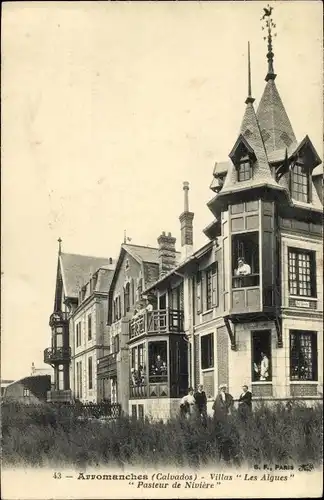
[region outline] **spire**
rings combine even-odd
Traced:
[[[268,72],[265,79],[266,81],[271,80],[275,80],[276,76],[274,72],[273,62],[274,56],[272,42],[272,37],[277,35],[272,33],[272,29],[277,27],[273,22],[271,15],[274,8],[268,4],[267,8],[264,8],[264,13],[261,19],[261,21],[265,20],[265,24],[266,25],[262,26],[262,30],[267,30],[267,36],[263,36],[265,41],[267,38],[268,48],[267,58],[268,62]]]
[[[248,96],[245,102],[246,104],[251,103],[253,103],[255,99],[252,96],[252,92],[251,87],[252,89],[251,80],[251,71],[250,52],[250,42],[248,42]]]
[[[62,239],[59,237],[57,241],[58,241],[59,245],[58,254],[61,255],[62,251]]]

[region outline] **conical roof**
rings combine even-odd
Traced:
[[[233,163],[230,166],[222,189],[220,195],[230,191],[247,187],[250,189],[253,187],[267,184],[280,189],[278,183],[273,179],[267,157],[267,155],[261,134],[260,129],[255,112],[252,99],[247,99],[247,104],[240,129],[238,138],[229,156],[235,162],[239,148],[246,149],[248,153],[253,154],[255,158],[253,165],[253,173],[251,179],[238,182],[236,169]]]
[[[275,83],[274,79],[270,78],[267,82],[261,99],[256,114],[267,153],[269,154],[275,151],[287,148],[293,144],[297,144],[296,138],[291,124]]]

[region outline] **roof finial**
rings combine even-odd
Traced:
[[[184,200],[184,212],[189,212],[189,193],[188,195],[189,189],[189,182],[185,181],[183,182]]]
[[[62,239],[59,237],[57,241],[58,241],[59,245],[59,249],[58,252],[60,256],[62,252]]]
[[[124,244],[126,244],[127,238],[126,234],[126,230],[124,230]]]
[[[264,36],[264,40],[268,39],[268,51],[267,55],[268,63],[268,72],[265,79],[267,81],[271,79],[273,80],[276,78],[276,74],[274,72],[273,62],[274,54],[272,48],[272,37],[277,35],[272,33],[272,29],[277,27],[273,22],[271,15],[274,8],[268,4],[267,8],[264,8],[264,13],[260,21],[265,20],[265,26],[262,26],[262,30],[267,29],[269,35]]]
[[[255,99],[252,97],[251,82],[251,71],[250,52],[250,42],[248,42],[248,96],[245,102],[247,103],[245,104],[252,103],[253,103]]]

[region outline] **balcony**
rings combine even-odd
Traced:
[[[164,309],[162,310],[157,310],[140,312],[131,319],[129,326],[130,330],[129,334],[131,340],[143,334],[155,334],[178,333],[183,333],[183,311],[172,309]]]
[[[97,376],[99,379],[112,377],[117,376],[117,355],[116,353],[112,353],[98,359],[97,370]]]
[[[72,400],[72,392],[69,388],[69,390],[52,390],[47,392],[47,402],[52,403],[70,403]]]
[[[51,314],[49,321],[49,325],[52,326],[61,324],[59,325],[61,325],[67,322],[68,320],[68,314],[67,312],[59,311]]]
[[[69,362],[71,358],[71,348],[69,347],[61,347],[53,348],[49,347],[51,348],[46,348],[44,351],[44,363],[49,364],[51,364]]]

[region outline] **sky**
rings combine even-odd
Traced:
[[[182,181],[190,181],[190,208],[194,213],[194,244],[197,249],[207,241],[201,230],[214,219],[206,204],[213,195],[209,188],[215,161],[226,161],[237,137],[244,111],[247,94],[247,41],[251,44],[252,90],[256,108],[265,85],[267,47],[260,19],[267,2],[241,2],[24,2],[4,3],[2,14],[2,354],[1,378],[15,379],[29,375],[32,363],[43,369],[43,350],[50,345],[49,317],[53,309],[59,236],[65,252],[117,258],[125,229],[133,244],[157,246],[157,238],[164,229],[175,235],[180,249],[180,223],[178,218],[183,209]],[[272,13],[278,35],[274,39],[276,83],[298,140],[309,135],[319,155],[323,158],[322,97],[322,2],[276,2]]]

